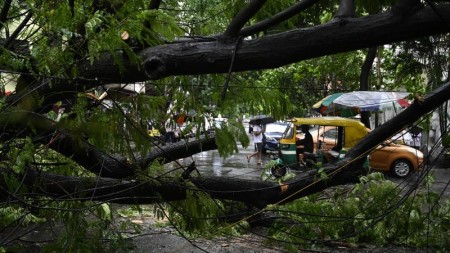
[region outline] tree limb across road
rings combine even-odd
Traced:
[[[450,32],[450,4],[440,4],[439,9],[439,15],[430,7],[423,7],[408,15],[403,14],[399,9],[390,12],[355,18],[338,18],[327,23],[309,28],[298,29],[278,34],[265,36],[257,39],[243,40],[237,51],[233,71],[241,71],[274,68],[312,58],[408,40],[420,37]],[[192,75],[212,73],[227,73],[230,65],[235,43],[227,43],[218,40],[214,41],[185,42],[161,45],[144,49],[138,53],[143,63],[142,67],[134,64],[124,58],[125,73],[121,71],[110,56],[106,55],[100,60],[93,63],[86,61],[80,65],[79,69],[84,78],[93,79],[99,78],[105,82],[136,82],[151,79],[157,79],[174,75]]]
[[[262,182],[258,180],[245,180],[225,177],[184,175],[184,178],[167,178],[147,181],[111,179],[103,177],[97,178],[86,178],[68,177],[46,173],[36,173],[31,170],[24,174],[24,182],[29,190],[28,194],[42,194],[57,199],[98,200],[112,202],[141,204],[170,201],[184,199],[186,195],[186,190],[191,189],[183,180],[189,179],[199,190],[204,192],[215,198],[239,201],[262,208],[269,204],[284,203],[321,191],[332,186],[359,182],[359,177],[367,173],[362,166],[364,161],[363,157],[380,144],[380,141],[387,139],[406,126],[415,122],[422,116],[431,111],[444,102],[450,99],[450,81],[426,96],[420,101],[415,101],[412,105],[384,124],[371,132],[354,147],[349,150],[345,158],[334,166],[324,169],[328,176],[328,180],[322,180],[318,172],[314,170],[303,173],[298,177],[280,184],[276,182]],[[183,142],[180,145],[167,149],[163,159],[167,161],[187,156],[182,152]],[[148,164],[161,154],[147,156],[142,162]],[[11,193],[3,192],[3,197],[11,199],[17,198]],[[6,189],[6,183],[3,177],[0,183],[2,189]],[[203,150],[215,147],[210,142]],[[204,139],[204,141],[209,142],[214,139]],[[199,147],[198,142],[194,147]],[[195,152],[195,148],[190,151]]]

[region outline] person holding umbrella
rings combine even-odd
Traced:
[[[253,138],[253,142],[256,146],[256,152],[246,157],[248,162],[248,164],[253,156],[257,156],[257,165],[261,165],[262,163],[261,159],[262,155],[263,141],[263,137],[261,124],[261,120],[256,120],[253,125],[253,129],[252,134]]]

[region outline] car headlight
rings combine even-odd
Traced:
[[[408,151],[413,154],[413,155],[418,157],[419,158],[423,158],[423,154],[422,152],[418,150],[413,148],[409,148]]]
[[[424,157],[422,152],[414,152],[415,155],[417,155],[417,157],[422,159]]]

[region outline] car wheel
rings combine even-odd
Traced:
[[[399,159],[395,161],[394,161],[391,167],[391,170],[394,175],[398,177],[403,178],[409,175],[409,174],[412,170],[412,165],[408,160],[404,159]]]

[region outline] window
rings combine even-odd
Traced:
[[[336,140],[338,137],[338,133],[337,129],[331,129],[324,132],[324,137],[327,138]]]
[[[290,139],[292,139],[294,136],[294,125],[293,123],[289,123],[289,125],[286,129],[283,135],[283,138]]]

